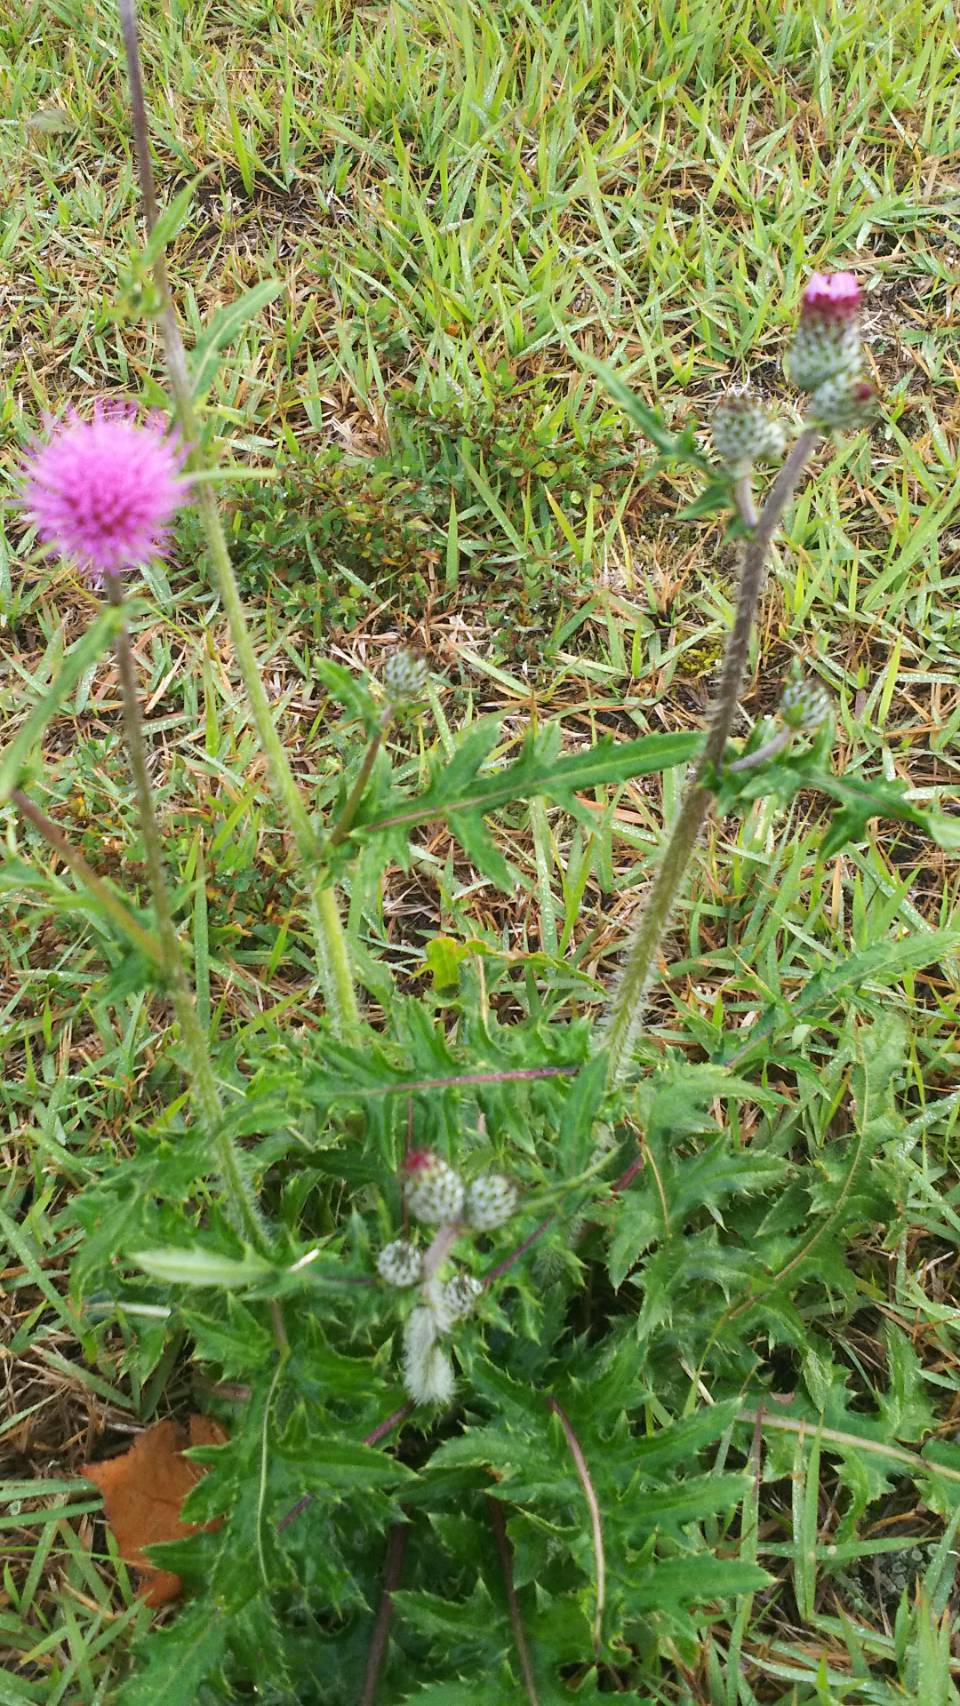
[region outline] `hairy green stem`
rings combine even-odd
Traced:
[[[184,968],[163,865],[161,836],[154,805],[128,628],[121,622],[113,639],[120,682],[123,723],[144,846],[162,961],[189,1065],[190,1087],[202,1127],[214,1147],[229,1214],[238,1231],[261,1251],[267,1246],[263,1228],[238,1152],[224,1125],[223,1110],[208,1050],[208,1040],[198,1016],[193,995]],[[123,588],[120,576],[112,573],[105,576],[108,602],[120,613],[123,606]]]
[[[819,437],[819,429],[809,425],[802,430],[780,470],[749,538],[745,541],[733,626],[726,646],[717,693],[704,748],[682,804],[648,896],[635,934],[627,948],[619,980],[606,1020],[604,1039],[608,1052],[608,1085],[617,1086],[626,1079],[645,1009],[645,999],[652,968],[712,798],[711,776],[722,762],[747,663],[751,631],[762,588],[769,549],[783,512],[801,477]],[[738,507],[748,516],[753,510],[749,490],[738,491]]]
[[[384,710],[381,719],[368,744],[359,772],[347,798],[326,839],[326,847],[333,848],[341,844],[349,832],[366,789],[374,762],[395,715],[395,707],[391,705]]]
[[[31,824],[60,858],[112,922],[142,954],[161,970],[166,970],[165,958],[159,943],[139,922],[127,906],[93,870],[81,853],[73,846],[58,825],[19,789],[14,789],[9,797],[20,815]]]
[[[266,758],[273,786],[296,842],[298,854],[307,868],[317,864],[318,842],[307,807],[273,720],[233,569],[216,495],[210,482],[200,480],[194,493],[239,667],[262,750]],[[356,1031],[359,1018],[347,943],[335,896],[326,886],[314,892],[312,912],[318,931],[318,962],[326,1002],[335,1030],[342,1036]],[[206,472],[185,350],[176,315],[162,247],[153,257],[152,270],[159,301],[159,317],[175,411],[182,436],[191,453],[191,469]],[[129,82],[137,164],[148,238],[153,236],[159,219],[139,45],[135,0],[118,0]]]

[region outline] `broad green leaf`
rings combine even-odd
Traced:
[[[235,339],[247,323],[261,313],[285,288],[284,281],[279,279],[269,279],[260,282],[217,313],[191,353],[190,359],[192,389],[195,400],[201,399],[209,389],[216,377],[221,351]]]
[[[129,1252],[129,1259],[151,1277],[171,1283],[197,1287],[213,1286],[230,1289],[255,1285],[272,1271],[270,1265],[253,1251],[248,1251],[243,1259],[239,1260],[197,1248],[167,1247]]]

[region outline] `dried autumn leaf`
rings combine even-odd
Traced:
[[[143,1548],[157,1542],[181,1539],[197,1531],[197,1526],[183,1521],[180,1514],[186,1496],[205,1470],[181,1455],[190,1446],[223,1444],[227,1436],[217,1422],[199,1415],[190,1415],[187,1431],[171,1418],[163,1420],[141,1433],[130,1450],[120,1457],[83,1466],[82,1474],[97,1485],[103,1494],[106,1517],[115,1537],[121,1557],[144,1577],[138,1592],[150,1606],[159,1606],[179,1596],[182,1581],[175,1573],[157,1568],[145,1555]]]

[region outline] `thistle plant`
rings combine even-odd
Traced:
[[[713,444],[733,485],[736,504],[747,535],[742,550],[733,624],[725,650],[706,739],[691,782],[673,826],[633,938],[628,945],[605,1025],[609,1084],[621,1085],[630,1071],[635,1044],[643,1022],[647,992],[655,960],[675,907],[693,851],[709,812],[716,779],[722,767],[744,677],[754,619],[763,586],[767,560],[776,531],[824,431],[862,424],[868,418],[873,396],[872,388],[862,377],[859,286],[853,273],[813,274],[803,294],[799,323],[787,364],[791,380],[810,396],[806,418],[758,513],[754,503],[752,476],[755,463],[770,456],[782,439],[782,429],[749,394],[736,390],[720,402],[713,420]],[[804,719],[810,711],[809,698],[797,700]],[[787,743],[782,741],[764,751],[764,757]],[[801,720],[791,727],[814,726]]]
[[[147,236],[154,244],[152,270],[174,410],[184,443],[190,446],[190,466],[199,477],[196,487],[196,500],[216,581],[260,744],[267,762],[274,789],[306,872],[314,872],[311,884],[311,909],[316,927],[318,969],[332,1023],[341,1035],[355,1034],[359,1017],[348,947],[333,888],[319,855],[319,839],[286,751],[276,729],[237,583],[208,463],[185,351],[175,308],[162,244],[155,243],[159,214],[151,151],[135,0],[118,0],[123,36],[132,112],[136,156]]]
[[[175,512],[189,497],[190,483],[183,475],[184,451],[156,413],[141,421],[134,405],[97,403],[89,420],[72,411],[33,446],[24,465],[21,505],[48,552],[72,560],[117,612],[114,647],[120,685],[123,722],[157,928],[157,964],[171,995],[189,1065],[189,1078],[199,1119],[218,1161],[228,1211],[240,1235],[262,1249],[266,1238],[240,1155],[224,1128],[223,1109],[203,1029],[183,961],[164,868],[162,841],[153,795],[133,658],[124,612],[124,574],[162,553]],[[21,790],[12,795],[22,814],[56,842]],[[72,866],[82,882],[88,882],[86,862],[70,854]],[[99,899],[105,887],[93,876],[91,891]],[[135,941],[142,931],[124,928]]]

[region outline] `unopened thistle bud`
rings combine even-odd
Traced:
[[[445,1331],[457,1322],[471,1314],[483,1289],[482,1283],[469,1274],[461,1273],[448,1280],[440,1289],[434,1305],[438,1326]]]
[[[806,731],[813,731],[822,725],[830,714],[830,700],[826,691],[819,683],[801,680],[788,683],[783,692],[778,709],[778,715],[788,728]]]
[[[401,649],[388,657],[383,674],[383,688],[388,703],[397,708],[416,702],[422,698],[428,681],[428,670],[424,659],[406,649]]]
[[[384,1248],[378,1257],[377,1266],[380,1276],[389,1284],[396,1287],[410,1287],[422,1278],[422,1254],[412,1243],[405,1239],[397,1239]]]
[[[454,1373],[450,1355],[437,1343],[438,1325],[433,1309],[425,1306],[420,1306],[413,1310],[407,1321],[404,1334],[404,1378],[407,1391],[416,1403],[449,1403],[454,1391]]]
[[[876,410],[877,398],[875,390],[869,382],[842,377],[826,380],[810,394],[810,414],[820,425],[832,428],[854,428],[867,424]]]
[[[515,1184],[503,1175],[491,1173],[471,1182],[466,1192],[465,1217],[471,1226],[479,1230],[491,1230],[499,1226],[512,1216],[517,1206],[518,1194]]]
[[[738,478],[748,473],[756,461],[774,458],[783,452],[785,445],[785,432],[782,423],[769,415],[760,400],[745,389],[731,389],[718,403],[711,422],[712,437],[717,456],[733,477]]]
[[[855,275],[849,271],[831,274],[813,273],[804,292],[799,323],[788,360],[788,372],[793,383],[802,391],[814,391],[827,380],[854,381],[859,377],[861,366],[860,322],[861,291]]]
[[[464,1185],[459,1175],[445,1160],[429,1150],[418,1150],[409,1154],[405,1162],[404,1196],[410,1213],[419,1221],[435,1225],[446,1225],[457,1221],[460,1217],[464,1202]]]

